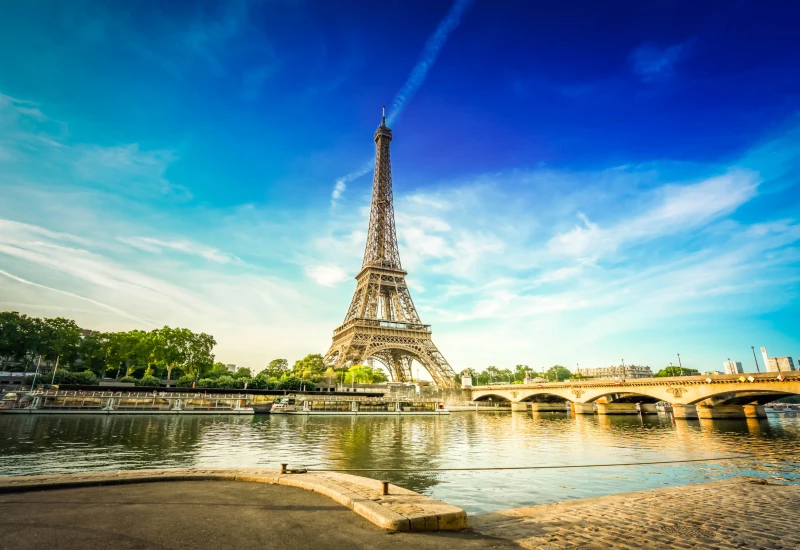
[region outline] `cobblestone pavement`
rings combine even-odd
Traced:
[[[800,525],[795,513],[800,509],[800,485],[758,485],[743,479],[730,480],[646,491],[521,508],[470,517],[470,524],[476,532],[513,541],[525,548],[542,550],[561,549],[589,550],[620,549],[674,550],[678,549],[713,550],[741,549],[752,550],[800,550]]]

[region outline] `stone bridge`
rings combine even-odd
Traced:
[[[656,403],[665,402],[671,404],[675,418],[737,418],[766,416],[763,405],[780,398],[800,394],[800,371],[789,371],[780,373],[698,376],[617,380],[592,380],[526,385],[513,384],[477,386],[472,389],[472,401],[491,401],[503,404],[510,402],[511,410],[556,411],[571,411],[577,414],[643,414],[657,413]]]

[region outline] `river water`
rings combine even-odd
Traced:
[[[744,460],[719,459],[708,462],[594,468],[441,472],[369,472],[357,474],[384,479],[464,508],[472,514],[522,506],[720,479],[741,475],[800,481],[800,417],[771,416],[765,420],[673,420],[668,416],[572,416],[565,414],[456,412],[447,417],[338,417],[266,415],[253,417],[171,416],[99,416],[0,415],[0,476],[164,467],[275,467],[281,462],[312,468],[471,468],[644,462],[722,457],[744,452],[753,456]]]

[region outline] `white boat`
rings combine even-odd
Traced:
[[[772,403],[765,405],[765,413],[785,414],[790,416],[800,414],[800,406],[796,405],[781,403]]]
[[[326,415],[330,416],[345,415],[430,415],[437,416],[450,414],[443,404],[437,401],[424,399],[412,400],[391,400],[387,398],[360,398],[350,397],[334,398],[330,397],[326,398],[322,396],[318,398],[287,397],[274,402],[269,414],[310,415]]]
[[[50,390],[44,391],[7,393],[0,402],[0,414],[110,414],[227,415],[254,415],[248,395],[208,394],[193,392],[178,393],[156,392],[66,391]]]

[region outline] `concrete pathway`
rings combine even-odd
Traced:
[[[0,549],[72,550],[92,548],[135,549],[229,549],[286,550],[403,548],[416,549],[450,549],[519,548],[515,543],[471,532],[390,533],[327,497],[315,492],[278,484],[225,481],[183,481],[132,484],[0,494]]]
[[[469,517],[469,523],[476,532],[513,541],[528,549],[551,550],[568,548],[578,550],[628,549],[667,550],[724,550],[733,549],[756,550],[800,550],[800,528],[796,514],[800,507],[800,485],[757,485],[743,479],[732,480],[645,491],[522,508]]]

